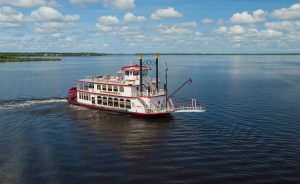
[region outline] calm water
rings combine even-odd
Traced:
[[[191,76],[193,84],[185,88],[175,96],[175,103],[189,103],[192,97],[196,97],[199,103],[207,104],[207,113],[178,113],[166,119],[147,120],[68,105],[64,99],[69,88],[76,84],[74,80],[95,74],[109,74],[117,71],[120,67],[129,63],[130,56],[107,56],[103,57],[70,57],[58,62],[0,63],[0,183],[216,183],[254,183],[300,183],[300,56],[161,56],[161,72],[165,61],[169,63],[170,91],[172,91]]]

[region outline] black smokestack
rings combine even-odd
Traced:
[[[158,87],[158,53],[155,54],[156,62],[156,89],[159,90]]]
[[[143,91],[142,82],[142,53],[139,54],[140,69],[140,90],[141,96]]]

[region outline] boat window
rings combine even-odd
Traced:
[[[107,105],[107,97],[103,97],[103,105]]]
[[[108,85],[108,91],[112,91],[112,86],[110,85]]]
[[[118,107],[119,105],[118,99],[116,98],[114,98],[114,107]]]
[[[139,72],[137,71],[133,71],[133,75],[137,76],[138,74],[139,76]]]
[[[129,71],[125,71],[125,75],[129,75]]]
[[[158,101],[158,104],[160,104],[160,101]]]
[[[124,87],[122,86],[120,86],[119,89],[120,92],[124,92]]]
[[[125,104],[127,109],[131,109],[131,101],[128,99],[127,99]]]
[[[113,99],[112,98],[108,98],[108,106],[113,106]]]
[[[99,96],[97,98],[97,103],[100,105],[102,105],[102,98],[103,97]]]
[[[113,86],[113,90],[114,92],[118,92],[118,86]]]
[[[105,91],[106,91],[107,87],[106,89],[106,85],[102,85],[102,90]]]
[[[124,108],[125,107],[124,100],[125,99],[120,99],[120,103],[119,104],[121,108]]]
[[[97,90],[101,90],[101,85],[97,85]]]

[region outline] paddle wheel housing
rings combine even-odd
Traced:
[[[71,88],[70,87],[68,94],[68,99],[69,103],[70,103],[74,104],[77,100],[77,88],[75,87]]]

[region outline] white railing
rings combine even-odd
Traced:
[[[92,76],[91,78],[93,82],[100,82],[109,83],[124,84],[125,82],[124,78],[116,76],[104,76],[98,77]]]
[[[205,112],[206,110],[204,106],[202,105],[198,105],[196,104],[196,100],[194,97],[192,100],[192,104],[184,105],[179,105],[176,109],[175,107],[175,112]]]
[[[139,94],[139,96],[158,96],[165,95],[165,90],[161,89],[159,91],[151,92],[141,92],[143,93],[138,92]]]
[[[205,107],[198,105],[196,106],[180,106],[176,108],[176,112],[204,112],[206,111]]]

